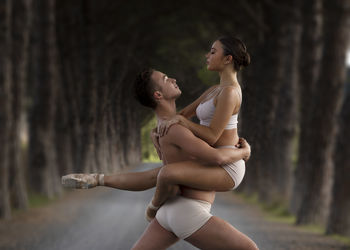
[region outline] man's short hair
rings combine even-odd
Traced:
[[[134,83],[134,94],[136,99],[144,106],[154,109],[156,108],[157,104],[153,97],[154,92],[157,90],[156,85],[152,79],[151,80],[151,76],[154,71],[155,70],[151,68],[147,68],[138,74],[136,79]]]

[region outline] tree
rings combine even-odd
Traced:
[[[2,1],[0,4],[0,23],[1,27],[0,52],[1,53],[0,60],[0,142],[2,146],[0,149],[0,176],[1,180],[0,185],[0,218],[11,218],[11,211],[9,189],[9,150],[10,140],[9,135],[11,124],[11,102],[12,98],[11,93],[11,80],[12,66],[10,50],[9,50],[12,40],[11,32],[12,8],[12,1]]]
[[[350,95],[348,94],[344,102],[341,114],[339,119],[340,123],[334,155],[334,164],[335,168],[334,173],[334,180],[332,194],[332,200],[330,210],[330,214],[327,225],[327,234],[337,234],[350,235],[350,222],[348,212],[350,209],[350,202],[349,198],[350,194],[350,148],[347,146],[350,139],[349,126],[350,128]]]
[[[310,132],[308,138],[301,138],[309,157],[307,162],[301,162],[299,168],[302,167],[304,178],[298,181],[306,180],[306,184],[301,197],[301,205],[297,214],[297,224],[324,222],[327,214],[327,203],[328,195],[324,189],[329,186],[329,172],[331,161],[331,156],[335,141],[336,123],[336,118],[339,112],[344,88],[345,78],[345,56],[349,38],[349,32],[348,25],[350,10],[350,2],[341,0],[333,1],[326,0],[324,3],[324,14],[323,49],[321,65],[317,86],[315,90],[315,98],[311,108]]]
[[[57,84],[57,57],[56,44],[55,21],[55,0],[42,0],[38,1],[34,1],[34,17],[33,23],[36,28],[33,34],[34,36],[32,61],[34,73],[32,71],[33,94],[32,98],[33,104],[30,115],[29,164],[30,186],[37,192],[46,195],[51,198],[60,193],[62,189],[59,178],[56,157],[54,131],[56,90]]]
[[[299,143],[300,145],[297,152],[298,158],[298,165],[295,171],[292,196],[290,204],[290,209],[295,215],[300,206],[301,200],[301,196],[306,188],[307,181],[304,174],[304,165],[309,164],[310,155],[308,151],[310,148],[308,137],[311,131],[311,119],[313,111],[311,108],[314,100],[314,91],[317,80],[319,70],[321,50],[322,16],[322,0],[313,0],[311,1],[304,1],[301,7],[302,28],[300,53],[299,62],[299,78],[298,85],[300,102],[299,109]]]
[[[32,9],[31,11],[32,1],[19,0],[13,2],[12,17],[12,29],[11,33],[12,39],[11,47],[9,49],[11,56],[10,61],[17,67],[12,67],[11,78],[12,85],[11,88],[13,98],[12,99],[12,124],[9,135],[11,139],[9,146],[10,150],[9,154],[10,160],[10,181],[13,207],[24,209],[28,207],[28,197],[25,176],[25,169],[26,163],[24,159],[23,147],[21,144],[21,125],[25,108],[25,90],[27,79],[29,52],[29,43],[32,15]]]
[[[243,90],[244,95],[242,110],[242,126],[243,136],[247,138],[252,144],[252,156],[248,164],[247,171],[247,176],[245,188],[249,193],[258,192],[260,200],[267,202],[274,202],[276,195],[282,197],[279,182],[280,174],[286,174],[289,172],[280,170],[286,167],[279,162],[276,156],[277,152],[288,157],[290,153],[290,145],[292,137],[288,133],[282,132],[284,129],[288,130],[287,126],[293,118],[293,107],[289,110],[281,110],[283,101],[287,100],[280,96],[282,83],[286,81],[287,63],[287,59],[290,54],[290,44],[297,45],[298,32],[288,35],[289,30],[295,30],[295,26],[298,22],[298,7],[294,1],[290,1],[279,3],[275,0],[256,6],[257,16],[264,21],[263,28],[259,29],[258,38],[251,46],[251,53],[253,60],[247,71],[244,75],[244,79],[247,83]],[[295,76],[292,75],[290,79],[295,82]],[[278,116],[282,111],[285,117]]]

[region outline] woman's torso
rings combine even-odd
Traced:
[[[212,119],[215,113],[216,109],[216,105],[221,92],[224,89],[219,86],[213,87],[213,89],[196,108],[196,114],[201,124],[205,126],[209,126]],[[237,104],[231,116],[229,123],[225,125],[225,129],[217,141],[213,146],[215,147],[231,145],[237,145],[239,138],[237,128],[237,123],[238,123],[237,119],[241,100],[237,100]]]

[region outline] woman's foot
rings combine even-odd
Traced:
[[[146,210],[145,213],[145,217],[148,222],[150,222],[154,219],[159,208],[159,207],[154,206],[151,201],[148,205]]]
[[[70,174],[68,175],[62,176],[62,185],[65,187],[70,188],[83,189],[87,189],[95,187],[99,185],[104,185],[104,174]]]

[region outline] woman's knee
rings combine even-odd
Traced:
[[[176,175],[177,177],[176,169],[170,165],[166,165],[162,167],[158,174],[157,179],[157,183],[162,184],[177,184],[176,181]]]

